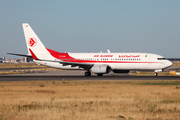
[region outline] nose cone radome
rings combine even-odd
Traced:
[[[173,65],[173,63],[171,61],[167,61],[166,63],[167,67],[169,67]]]

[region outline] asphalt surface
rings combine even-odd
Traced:
[[[68,70],[66,71],[42,71],[38,73],[34,73],[18,74],[8,74],[0,75],[0,81],[20,81],[43,80],[78,80],[180,80],[180,76],[136,76],[125,74],[116,74],[112,73],[112,72],[108,74],[104,74],[103,76],[97,76],[96,74],[92,74],[92,76],[84,76],[84,73],[82,71],[78,70]]]
[[[82,76],[1,76],[0,79],[0,81],[27,81],[34,80],[32,81],[41,80],[72,80],[70,81],[75,80],[180,80],[180,76],[160,76],[156,77],[152,76],[112,76],[114,77],[110,76],[97,77],[95,76],[88,77]]]

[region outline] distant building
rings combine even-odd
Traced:
[[[15,62],[24,63],[25,62],[25,58],[20,58],[15,60],[17,61]]]
[[[167,58],[168,60],[173,61],[180,61],[180,58]]]
[[[10,63],[8,62],[15,63],[25,63],[32,62],[34,60],[32,58],[24,57],[16,59],[7,59],[4,57],[2,58],[0,58],[0,63]]]
[[[4,62],[3,61],[3,58],[0,58],[0,63]]]
[[[26,57],[22,57],[24,58],[15,59],[14,62],[25,63],[30,62],[30,60]]]
[[[5,57],[3,57],[3,61],[5,61]]]

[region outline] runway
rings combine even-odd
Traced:
[[[67,80],[71,80],[69,81],[76,80],[180,80],[180,76],[160,76],[156,77],[152,76],[105,76],[99,77],[93,76],[89,77],[81,76],[1,76],[0,79],[0,81],[23,81],[36,80],[34,81],[39,80],[64,80],[62,79]]]
[[[20,74],[12,74],[0,75],[0,81],[29,81],[46,80],[70,80],[68,81],[77,80],[180,80],[180,76],[136,76],[125,74],[116,74],[112,73],[106,74],[103,76],[96,76],[96,74],[92,74],[92,76],[84,76],[84,72],[83,74],[82,71],[76,70],[72,70],[68,71],[46,71],[38,73],[34,73]]]

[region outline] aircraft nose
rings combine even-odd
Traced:
[[[166,63],[167,67],[169,67],[173,65],[173,63],[172,62],[168,60]]]

